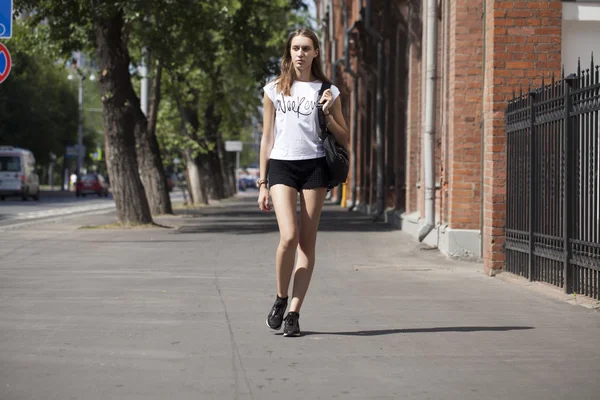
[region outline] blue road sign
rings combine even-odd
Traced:
[[[13,4],[13,0],[0,0],[0,39],[6,39],[11,38],[12,34],[12,24]]]

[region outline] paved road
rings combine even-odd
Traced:
[[[482,274],[481,265],[447,260],[435,251],[423,250],[413,239],[362,216],[329,205],[323,217],[316,271],[300,320],[304,337],[286,338],[265,328],[265,318],[275,295],[273,258],[278,236],[273,215],[257,212],[253,196],[156,220],[171,229],[79,229],[80,225],[112,223],[111,215],[96,215],[0,232],[0,400],[45,399],[161,399],[321,399],[566,400],[597,400],[600,392],[600,313],[562,302]]]
[[[31,199],[24,201],[17,197],[9,197],[5,200],[0,202],[0,220],[5,220],[12,219],[19,220],[37,218],[43,216],[56,215],[61,213],[68,209],[79,208],[86,208],[91,209],[95,207],[107,207],[114,206],[114,202],[111,195],[107,198],[89,195],[85,197],[77,198],[74,192],[48,191],[42,191],[40,201],[35,201]]]
[[[49,219],[77,214],[82,214],[113,210],[115,206],[112,194],[105,198],[94,195],[88,195],[84,197],[77,198],[74,192],[50,191],[42,192],[40,201],[35,201],[31,200],[25,201],[15,197],[9,197],[4,201],[0,201],[0,229],[10,228],[34,221]],[[181,192],[178,191],[171,193],[172,200],[177,201],[181,200],[182,196]]]

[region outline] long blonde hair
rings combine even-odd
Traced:
[[[316,34],[311,30],[304,28],[300,28],[290,34],[288,38],[281,64],[281,73],[277,79],[277,90],[287,96],[290,96],[291,87],[295,79],[295,72],[291,57],[291,44],[293,39],[298,36],[304,36],[312,40],[315,50],[320,50],[319,40]],[[313,59],[311,67],[311,73],[320,80],[324,82],[332,83],[327,77],[323,71],[320,55]]]

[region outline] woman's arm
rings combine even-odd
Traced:
[[[260,149],[260,180],[266,180],[268,175],[268,169],[270,156],[274,143],[274,125],[275,109],[273,103],[266,93],[264,95],[263,118],[263,131]]]

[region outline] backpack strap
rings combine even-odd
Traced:
[[[323,82],[318,94],[317,102],[317,106],[318,118],[320,130],[320,136],[323,140],[327,135],[327,125],[325,116],[322,108],[322,104],[319,102],[323,94],[326,90],[331,88],[331,83],[327,82]]]
[[[319,99],[321,98],[323,94],[326,90],[331,88],[331,83],[327,82],[323,82],[320,89],[319,94]]]

